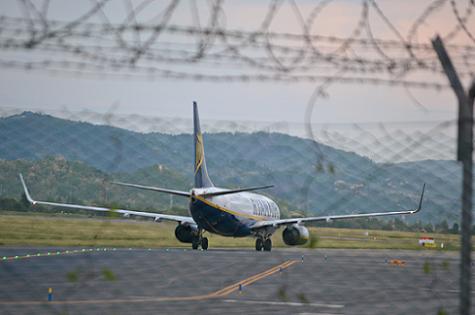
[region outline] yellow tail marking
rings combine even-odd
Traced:
[[[196,147],[195,166],[195,174],[197,173],[201,166],[203,162],[204,157],[203,140],[201,132],[196,134]]]

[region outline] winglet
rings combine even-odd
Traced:
[[[416,210],[413,212],[416,213],[420,211],[422,206],[423,200],[425,189],[426,184],[424,183],[423,185],[421,194],[418,206]]]
[[[22,174],[20,173],[19,175],[24,191],[26,198],[32,205],[35,205],[36,203],[36,201],[32,199],[30,195],[27,187],[23,178]]]

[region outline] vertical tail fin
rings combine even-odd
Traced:
[[[193,102],[194,135],[195,155],[195,161],[194,174],[195,182],[194,184],[195,188],[208,187],[212,187],[214,186],[209,177],[208,174],[206,165],[204,149],[202,133],[201,134],[197,103]]]

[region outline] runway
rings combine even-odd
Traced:
[[[251,249],[195,251],[179,249],[49,248],[4,248],[0,249],[0,314],[237,314],[436,314],[440,308],[451,314],[456,312],[458,297],[458,257],[456,252],[368,250],[324,250],[286,249],[276,248],[272,253],[256,252]],[[48,288],[52,288],[52,301],[48,301]]]

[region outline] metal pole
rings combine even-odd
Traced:
[[[458,160],[462,162],[463,166],[462,197],[461,232],[460,292],[460,315],[469,315],[471,306],[471,246],[472,206],[472,194],[473,160],[472,156],[473,152],[473,103],[475,96],[475,81],[473,82],[468,95],[467,95],[452,63],[439,36],[438,36],[431,42],[437,54],[444,70],[457,97],[459,105],[458,128],[458,148],[457,152]]]
[[[473,162],[471,158],[463,161],[463,182],[462,205],[461,228],[461,261],[460,284],[460,314],[470,314],[471,299],[471,237],[472,215],[472,178]],[[470,154],[472,154],[472,146],[469,147]],[[473,131],[471,137],[473,140]]]

